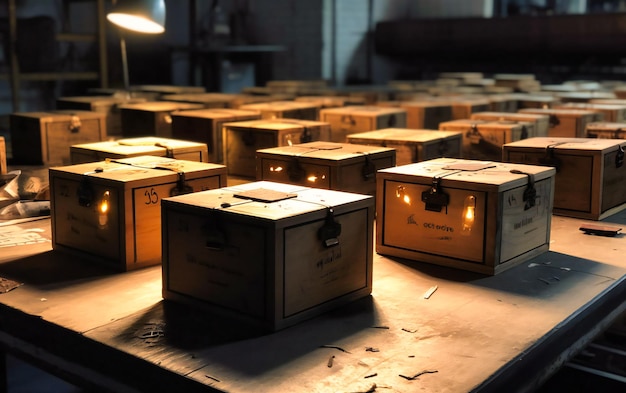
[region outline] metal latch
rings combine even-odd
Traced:
[[[226,237],[222,229],[220,229],[216,218],[215,218],[203,224],[202,231],[206,235],[205,247],[212,251],[223,251],[225,247],[226,241]]]
[[[524,210],[527,210],[535,206],[536,202],[537,194],[535,187],[535,182],[534,175],[532,174],[515,169],[513,169],[509,172],[516,174],[526,175],[528,179],[528,183],[526,188],[523,193],[523,200],[525,204]]]
[[[170,191],[170,195],[171,197],[179,195],[188,194],[193,192],[193,188],[186,183],[185,178],[185,173],[181,171],[182,172],[178,172],[178,178],[176,186],[171,189]]]
[[[304,127],[303,131],[300,138],[300,143],[307,143],[312,141],[312,134],[309,128],[308,127]]]
[[[624,159],[625,153],[624,148],[622,145],[618,145],[618,150],[616,155],[615,162],[616,168],[620,168],[623,164],[624,163]]]
[[[80,119],[78,116],[72,115],[68,126],[68,130],[72,133],[79,133],[82,124]]]
[[[375,176],[376,172],[376,167],[372,160],[370,159],[369,155],[365,154],[365,162],[361,170],[364,180],[369,180],[373,178]]]
[[[479,144],[483,138],[479,131],[476,123],[472,123],[470,130],[466,131],[466,136],[469,140],[471,144]]]
[[[440,212],[442,211],[443,207],[446,207],[446,214],[447,212],[447,206],[449,203],[449,196],[444,192],[440,189],[440,178],[435,177],[432,181],[432,187],[427,191],[422,192],[421,198],[425,205],[425,210],[429,211]]]
[[[539,159],[539,162],[544,165],[550,166],[555,168],[558,173],[561,166],[561,159],[555,156],[555,147],[566,142],[558,143],[546,146],[546,153],[545,157]]]
[[[318,229],[318,237],[327,248],[335,246],[339,244],[339,240],[338,238],[341,233],[341,224],[335,221],[334,217],[334,213],[332,208],[328,208],[326,217],[324,225]]]

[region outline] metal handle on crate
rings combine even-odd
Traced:
[[[471,144],[479,144],[482,139],[483,141],[483,137],[478,128],[476,123],[471,124],[471,128],[467,131],[465,136],[468,138]]]
[[[90,207],[93,203],[95,198],[95,194],[93,188],[87,179],[88,178],[83,178],[78,187],[77,192],[78,202],[79,206],[86,207]]]
[[[303,131],[300,138],[300,143],[307,143],[312,141],[312,134],[309,128],[308,127],[304,127]]]
[[[422,200],[425,204],[425,210],[430,211],[437,212],[441,212],[444,206],[446,209],[447,214],[447,206],[449,202],[449,196],[444,192],[440,189],[440,178],[433,178],[431,188],[427,191],[422,192],[421,197]]]
[[[520,137],[520,139],[527,139],[528,137],[528,130],[526,126],[527,125],[522,125],[522,129]]]
[[[327,248],[333,247],[339,244],[339,240],[338,238],[341,233],[341,224],[335,221],[334,216],[334,212],[332,208],[328,208],[326,217],[324,225],[318,229],[318,238],[322,241],[323,245]]]
[[[79,133],[82,124],[80,119],[78,116],[72,115],[68,126],[68,130],[72,133]]]
[[[364,179],[365,180],[369,180],[375,177],[376,171],[376,167],[372,160],[370,159],[368,154],[366,152],[365,154],[365,162],[361,170],[362,175]]]
[[[618,145],[618,149],[615,160],[615,164],[616,168],[618,168],[622,167],[624,163],[624,159],[625,153],[624,148],[622,145]]]
[[[174,187],[170,190],[170,197],[176,196],[179,195],[188,194],[193,192],[193,188],[186,183],[185,178],[185,173],[183,172],[178,172],[178,178],[176,186]]]
[[[549,117],[549,122],[550,128],[553,128],[559,125],[560,123],[559,117],[554,114],[550,114]]]
[[[561,166],[561,160],[555,156],[555,147],[561,144],[566,143],[564,142],[558,143],[546,146],[546,156],[539,159],[539,162],[544,165],[551,166],[555,168],[558,173]]]
[[[526,188],[523,194],[523,200],[525,204],[524,210],[527,210],[535,206],[536,202],[537,194],[535,187],[535,182],[534,175],[530,173],[524,172],[513,168],[510,172],[516,174],[526,175],[528,178],[528,183]]]

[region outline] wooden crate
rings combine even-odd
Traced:
[[[622,122],[626,121],[626,105],[590,103],[584,103],[571,102],[567,103],[554,105],[554,109],[579,109],[590,110],[598,113],[599,115],[592,121],[599,122],[603,121],[610,122]]]
[[[263,119],[228,123],[223,124],[224,157],[225,163],[228,168],[228,174],[252,179],[256,178],[256,151],[262,149],[318,141],[328,141],[330,137],[330,125],[324,122],[290,119],[276,119],[272,120]]]
[[[208,149],[206,144],[197,142],[155,137],[140,137],[136,138],[128,138],[115,140],[74,145],[70,147],[70,156],[72,164],[101,161],[108,159],[116,159],[147,155],[172,158],[189,161],[208,162]]]
[[[171,116],[173,112],[182,110],[203,109],[203,104],[166,101],[155,101],[142,103],[120,105],[120,111],[122,130],[122,134],[126,137],[157,136],[167,138],[172,138],[172,130],[171,125],[172,121]]]
[[[500,112],[505,112],[512,113],[517,112],[518,108],[517,106],[518,104],[514,98],[507,94],[489,94],[485,96],[489,103],[489,111]],[[470,117],[474,114],[474,111]]]
[[[365,105],[365,99],[361,97],[356,97],[333,95],[316,95],[312,96],[299,96],[294,98],[294,101],[299,102],[310,102],[315,103],[319,105],[320,109],[327,108],[331,108],[348,106],[355,105]]]
[[[161,157],[141,156],[109,162],[105,161],[50,168],[52,239],[54,249],[88,256],[95,261],[119,271],[131,270],[161,263],[161,199],[182,193],[226,187],[226,170],[223,165],[171,159]]]
[[[7,163],[7,152],[6,148],[5,139],[4,137],[0,136],[0,174],[5,174],[8,172]]]
[[[170,94],[162,96],[162,100],[166,101],[190,103],[202,104],[204,108],[234,108],[234,103],[240,95],[227,93],[194,93],[192,94]]]
[[[222,130],[224,124],[230,122],[253,120],[260,119],[260,114],[254,111],[235,109],[214,109],[208,109],[181,111],[176,111],[171,114],[172,122],[172,137],[204,143],[208,146],[209,162],[224,163],[223,150],[224,150]]]
[[[498,121],[513,121],[527,123],[531,123],[528,125],[528,133],[529,137],[543,136],[547,136],[550,125],[550,116],[546,114],[518,113],[490,111],[484,112],[473,113],[469,119],[475,120]]]
[[[518,110],[519,113],[525,113],[544,114],[550,116],[550,126],[547,137],[566,137],[575,138],[584,137],[587,124],[593,122],[597,117],[597,113],[593,111],[580,109],[527,108]]]
[[[407,114],[406,127],[413,129],[438,129],[439,123],[453,120],[452,105],[448,103],[430,100],[422,100],[420,101],[379,101],[376,105],[383,107],[397,107],[406,110]]]
[[[130,86],[130,90],[134,92],[140,92],[156,94],[160,97],[164,95],[171,94],[200,94],[206,92],[206,88],[199,86],[166,85],[161,85],[146,84],[142,85],[136,85]]]
[[[376,187],[376,170],[396,166],[396,153],[394,149],[375,146],[368,146],[331,142],[317,141],[308,143],[257,150],[256,155],[256,180],[262,180],[356,193],[375,195]]]
[[[497,274],[548,250],[554,189],[554,168],[539,166],[444,158],[431,160],[377,171],[377,196],[376,251],[381,254],[399,257],[492,275]]]
[[[559,99],[551,95],[543,94],[515,93],[508,95],[517,102],[518,112],[520,109],[533,108],[550,108],[554,105],[560,102]]]
[[[626,139],[557,138],[532,138],[505,145],[503,149],[503,160],[510,162],[554,166],[557,170],[555,183],[554,214],[594,220],[599,220],[626,208],[626,167],[623,163]]]
[[[70,110],[56,110],[48,112],[15,112],[10,115],[10,122],[12,153],[13,160],[20,164],[52,166],[50,165],[66,165],[70,163],[70,146],[77,144],[102,141],[106,138],[106,118],[104,114],[90,111]]]
[[[610,92],[600,91],[574,91],[570,92],[564,92],[556,93],[556,97],[563,103],[588,103],[595,99],[616,99],[617,97],[614,93]]]
[[[239,106],[239,109],[246,110],[255,111],[260,114],[262,119],[268,119],[287,118],[304,120],[319,121],[319,112],[321,105],[318,103],[313,102],[291,101],[271,101],[269,102],[265,102],[245,104]]]
[[[626,121],[624,122],[594,122],[587,124],[585,135],[589,138],[614,139],[626,139]]]
[[[389,128],[347,135],[349,143],[361,145],[370,145],[392,148],[396,150],[396,165],[404,165],[440,157],[448,157],[461,158],[461,149],[463,136],[461,132],[432,130],[426,129]]]
[[[461,132],[463,136],[462,145],[462,157],[467,159],[480,160],[501,161],[502,157],[502,146],[507,143],[528,138],[530,126],[528,123],[522,123],[514,121],[489,121],[465,119],[466,120],[457,120],[441,123],[439,129],[445,131],[450,131]]]
[[[351,193],[270,182],[253,182],[248,184],[163,199],[163,299],[191,304],[213,313],[217,317],[232,317],[246,324],[271,331],[279,330],[370,294],[372,289],[372,267],[374,206],[373,197]]]
[[[472,98],[456,97],[451,97],[441,98],[449,102],[452,107],[452,119],[454,120],[469,119],[473,113],[486,111],[490,110],[490,101],[485,98]]]
[[[119,105],[140,103],[147,102],[147,98],[124,96],[110,96],[97,95],[93,96],[70,96],[57,98],[56,103],[56,108],[64,110],[79,110],[92,111],[105,114],[106,120],[106,134],[109,136],[118,136],[122,134],[121,117],[119,109]]]
[[[320,120],[331,124],[331,141],[342,143],[347,143],[347,135],[354,133],[394,127],[403,128],[407,128],[407,111],[401,108],[387,107],[382,107],[370,105],[354,105],[337,108],[320,109]]]

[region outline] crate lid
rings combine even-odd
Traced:
[[[378,156],[383,155],[395,154],[395,149],[378,146],[361,145],[355,144],[319,141],[305,143],[257,150],[257,155],[279,155],[293,157],[304,160],[310,159],[315,160],[348,161],[352,159],[363,159],[367,156],[372,155]]]
[[[161,156],[167,156],[166,152],[169,150],[180,153],[190,151],[196,151],[199,149],[207,149],[207,145],[203,143],[176,139],[148,136],[147,137],[127,138],[120,139],[113,141],[95,142],[82,144],[72,145],[72,149],[78,149],[91,150],[114,153],[123,155],[126,154],[132,154],[136,155],[142,152],[145,155],[155,154]]]
[[[576,151],[578,155],[588,151],[589,153],[613,151],[620,146],[626,146],[626,139],[581,138],[550,137],[534,137],[505,144],[503,148],[512,149],[522,148],[527,149],[539,149],[544,150],[551,149],[562,152],[569,151]]]
[[[155,184],[155,181],[167,183],[180,181],[180,174],[184,174],[184,179],[188,180],[225,173],[227,168],[223,165],[175,159],[148,155],[119,159],[115,159],[50,168],[50,178],[62,174],[94,179],[107,183],[124,184],[128,187],[139,187],[144,185]]]
[[[382,142],[391,142],[395,144],[401,143],[406,144],[434,142],[462,137],[462,132],[458,131],[450,131],[423,129],[391,128],[382,129],[358,133],[349,134],[346,136],[348,140],[356,142],[359,140],[374,140]]]
[[[56,102],[69,103],[76,103],[89,104],[93,107],[104,106],[112,106],[118,104],[123,104],[140,103],[148,101],[146,98],[136,97],[112,96],[98,95],[94,95],[90,96],[71,96],[59,97]]]
[[[127,110],[132,110],[152,112],[171,112],[176,110],[187,109],[200,109],[204,107],[202,104],[170,101],[151,101],[147,102],[138,103],[130,104],[124,104],[119,106],[120,109]]]
[[[587,124],[586,129],[589,130],[598,130],[619,131],[626,131],[626,122],[592,122]]]
[[[259,119],[260,115],[257,111],[248,110],[225,108],[204,108],[202,109],[179,110],[172,113],[172,117],[188,117],[212,119],[229,120],[246,120]]]
[[[240,106],[241,109],[250,109],[264,111],[280,111],[287,110],[310,109],[315,109],[320,107],[320,104],[316,102],[298,101],[268,101],[266,102],[262,102],[246,104]]]
[[[306,187],[266,181],[258,181],[245,184],[172,197],[163,199],[164,207],[171,204],[209,209],[217,212],[247,216],[273,221],[278,221],[294,219],[301,220],[303,215],[307,216],[313,213],[317,216],[323,217],[329,212],[340,214],[344,208],[348,208],[355,203],[362,203],[366,206],[373,206],[374,201],[372,196],[346,192]],[[283,194],[284,198],[277,198],[274,202],[257,199],[248,195],[257,195],[265,193],[274,195]]]
[[[465,188],[480,191],[503,191],[528,184],[530,175],[533,181],[538,181],[555,175],[556,169],[546,166],[506,163],[491,161],[484,161],[448,158],[437,158],[431,160],[378,170],[379,177],[392,178],[397,180],[430,185],[435,178],[442,187],[450,187]]]
[[[531,120],[535,120],[544,119],[549,120],[550,117],[549,114],[529,113],[501,112],[486,111],[484,112],[476,112],[471,115],[471,119],[501,119],[505,120],[508,119]]]
[[[342,107],[320,109],[320,117],[322,114],[337,115],[368,116],[377,116],[392,115],[402,113],[406,113],[406,110],[398,107],[389,107],[365,105],[350,105]]]
[[[248,129],[269,130],[273,131],[278,130],[294,129],[294,130],[307,128],[322,127],[330,127],[329,123],[311,120],[291,119],[280,118],[278,119],[264,119],[228,122],[223,124],[223,128],[238,129]]]

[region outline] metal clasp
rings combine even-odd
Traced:
[[[528,179],[528,183],[526,188],[523,193],[523,200],[525,204],[524,210],[527,210],[535,206],[536,202],[537,194],[535,187],[535,182],[534,175],[532,174],[515,169],[513,169],[509,172],[516,174],[526,175]]]
[[[425,205],[425,210],[429,211],[440,212],[442,211],[443,207],[446,207],[446,214],[447,212],[447,206],[449,203],[449,196],[445,192],[441,191],[440,186],[440,178],[433,178],[431,188],[427,191],[422,192],[421,198]]]

